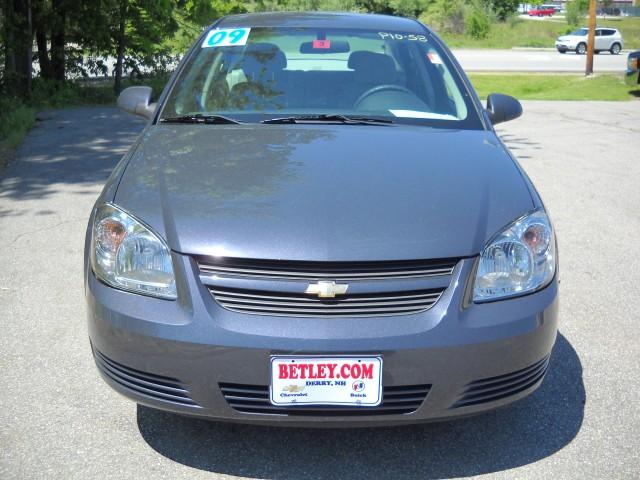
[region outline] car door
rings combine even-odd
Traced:
[[[609,47],[606,46],[606,39],[603,35],[604,31],[600,29],[596,29],[595,34],[595,50],[605,50]]]
[[[601,35],[602,50],[609,50],[614,42],[614,38],[615,30],[609,29],[603,29]]]
[[[606,39],[605,49],[611,49],[611,48],[614,42],[615,44],[618,39],[617,40],[616,30],[610,29],[605,29],[603,39]]]

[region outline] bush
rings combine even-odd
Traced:
[[[466,26],[467,32],[473,39],[483,39],[488,36],[490,29],[490,20],[488,14],[483,10],[479,8],[474,8],[466,20]]]
[[[431,5],[427,11],[421,17],[422,21],[441,33],[447,33],[459,35],[464,33],[465,29],[465,19],[467,14],[468,6],[464,0],[436,0]]]
[[[585,15],[588,10],[588,6],[589,4],[588,0],[572,0],[566,4],[566,9],[565,18],[567,22],[570,26],[577,26]]]
[[[69,81],[62,83],[38,78],[33,81],[31,104],[40,108],[61,108],[73,106],[92,104],[104,104],[113,103],[115,100],[110,81],[108,87],[104,82],[91,84],[93,83],[82,81]]]
[[[509,18],[516,14],[518,8],[519,0],[491,0],[490,5],[492,10],[500,21],[504,22]]]
[[[4,143],[12,148],[18,145],[28,130],[32,127],[35,122],[35,109],[29,107],[16,98],[8,97],[0,97],[0,142]]]

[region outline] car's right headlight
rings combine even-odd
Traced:
[[[526,294],[543,288],[551,282],[555,274],[557,261],[555,235],[551,223],[544,210],[537,210],[520,218],[490,240],[481,254],[474,283],[473,298],[475,302],[489,301]]]
[[[149,228],[126,212],[111,204],[104,204],[97,208],[92,229],[91,263],[96,276],[105,283],[113,287],[136,293],[168,299],[177,299],[175,280],[170,250],[164,241]]]

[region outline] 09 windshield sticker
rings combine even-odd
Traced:
[[[411,34],[396,33],[384,32],[378,32],[378,34],[382,40],[408,41],[416,41],[426,43],[429,41],[425,35]]]
[[[219,29],[211,30],[206,36],[202,44],[202,48],[220,47],[229,46],[242,46],[246,45],[251,29],[249,28],[238,28],[234,29]]]

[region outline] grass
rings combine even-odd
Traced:
[[[19,145],[26,134],[35,123],[36,117],[36,109],[23,104],[19,100],[11,98],[0,98],[0,173],[9,162],[13,155],[15,148]]]
[[[441,35],[450,48],[478,48],[501,49],[517,47],[540,47],[553,48],[555,39],[559,36],[575,29],[568,26],[564,20],[528,20],[515,17],[504,23],[493,23],[487,39],[475,39],[466,34],[458,35],[443,33]],[[624,18],[612,17],[605,19],[598,19],[598,26],[616,28],[621,31],[625,44],[624,49],[640,49],[640,17],[628,17]],[[586,27],[586,18],[583,23]]]
[[[486,74],[477,73],[468,75],[480,97],[485,99],[489,93],[502,93],[510,95],[522,100],[591,100],[622,101],[634,99],[640,96],[640,87],[634,88],[627,86],[624,82],[622,75],[599,75],[588,77],[570,74],[562,75],[538,74]]]

